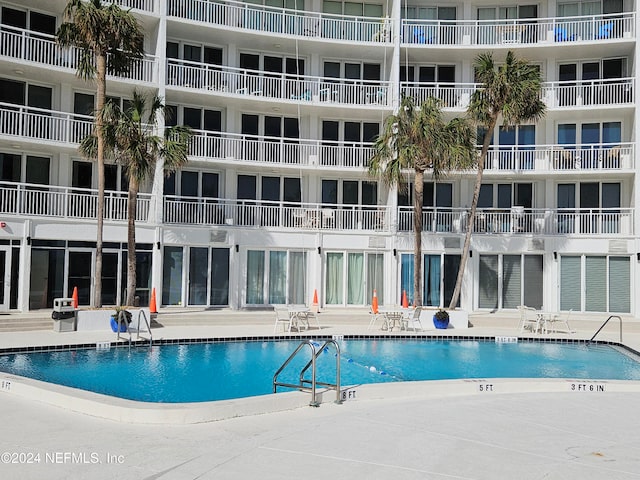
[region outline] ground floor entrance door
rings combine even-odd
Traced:
[[[7,312],[10,307],[10,295],[11,261],[10,246],[0,246],[0,312]]]

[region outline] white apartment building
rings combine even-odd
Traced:
[[[420,101],[431,95],[442,99],[446,116],[464,115],[470,94],[476,89],[472,64],[478,54],[491,51],[499,62],[509,49],[540,67],[544,81],[542,94],[549,111],[540,123],[496,128],[484,178],[460,303],[469,312],[515,310],[519,304],[548,310],[640,316],[635,294],[640,280],[640,255],[637,176],[637,5],[631,0],[458,1],[214,0],[115,0],[122,8],[130,8],[145,29],[145,55],[126,76],[108,76],[107,89],[112,101],[127,102],[135,88],[162,96],[173,112],[167,123],[190,125],[195,132],[187,167],[165,179],[160,168],[139,196],[137,227],[138,294],[144,305],[155,287],[158,305],[245,308],[310,303],[316,293],[322,309],[358,307],[369,305],[375,288],[380,304],[399,304],[403,290],[413,299],[412,196],[366,175],[372,142],[405,94]],[[0,308],[11,311],[51,308],[54,298],[68,296],[78,286],[80,305],[90,305],[94,283],[97,183],[96,164],[78,155],[78,141],[91,130],[95,86],[76,77],[77,51],[58,48],[54,38],[67,0],[0,0]],[[471,171],[454,173],[436,183],[426,175],[423,218],[424,305],[447,306],[455,283],[476,173]],[[103,305],[121,304],[126,286],[126,182],[120,165],[106,168],[107,187],[103,266]]]

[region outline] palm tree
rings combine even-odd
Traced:
[[[368,169],[371,176],[381,178],[386,185],[406,189],[405,173],[406,169],[414,169],[414,190],[413,194],[414,218],[414,301],[417,306],[422,306],[422,256],[421,241],[423,225],[422,219],[424,174],[428,170],[432,170],[433,177],[437,180],[452,170],[471,168],[476,158],[473,131],[472,126],[464,119],[456,118],[448,122],[444,120],[441,108],[441,103],[437,98],[430,97],[418,108],[410,97],[403,97],[397,114],[392,115],[386,119],[383,131],[377,138],[374,144],[374,154],[370,161]]]
[[[493,132],[501,115],[503,125],[512,127],[521,123],[538,121],[545,115],[546,107],[541,98],[541,76],[539,68],[525,60],[516,58],[513,52],[509,51],[503,64],[496,65],[491,53],[479,54],[474,63],[476,78],[482,86],[472,94],[467,113],[485,132],[481,152],[479,157],[471,207],[467,222],[465,239],[456,283],[449,307],[453,310],[457,305],[466,263],[469,253],[471,237],[477,208],[484,167]]]
[[[56,35],[58,43],[63,46],[76,46],[79,50],[79,58],[77,68],[77,76],[85,80],[96,80],[95,112],[100,112],[104,106],[106,98],[106,72],[114,74],[126,73],[130,67],[132,60],[143,57],[143,35],[142,30],[135,17],[128,11],[124,11],[114,3],[102,4],[101,0],[70,0],[63,11],[63,21]],[[95,271],[94,307],[102,306],[102,259],[104,212],[104,190],[105,186],[104,165],[104,140],[102,136],[101,115],[95,115],[95,129],[97,133],[97,150],[94,157],[97,161],[98,171],[97,228]]]
[[[174,172],[186,164],[188,151],[192,135],[190,127],[178,126],[166,128],[163,137],[156,135],[158,115],[168,113],[160,98],[156,95],[150,97],[135,91],[129,106],[124,112],[115,103],[107,102],[101,113],[106,152],[125,168],[129,186],[127,215],[128,223],[127,260],[127,292],[126,305],[133,305],[136,291],[136,269],[135,224],[137,212],[137,198],[140,187],[154,171],[157,160],[163,160],[165,174]],[[81,145],[82,150],[90,153],[97,148],[97,134],[86,138]]]

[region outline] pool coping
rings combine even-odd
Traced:
[[[125,423],[144,424],[191,424],[217,421],[231,418],[277,412],[301,408],[310,404],[310,394],[296,391],[227,400],[187,403],[154,403],[129,400],[6,373],[0,371],[0,392],[93,416]],[[387,400],[413,397],[430,398],[436,397],[532,393],[548,393],[603,394],[609,392],[640,392],[640,381],[626,380],[499,378],[435,380],[343,386],[340,397],[348,403],[352,401]],[[471,341],[505,341],[516,337],[518,342],[537,343],[587,343],[587,340],[525,337],[473,336],[406,336],[390,335],[284,336],[171,339],[155,340],[152,345],[245,341],[325,340],[337,337],[348,340],[371,339],[450,341],[460,340]],[[0,354],[29,353],[41,351],[57,351],[96,348],[97,344],[81,343],[77,344],[38,346],[19,348],[15,347],[0,349]],[[317,403],[336,402],[336,392],[319,389],[316,395]],[[618,346],[633,354],[640,355],[637,351],[621,343],[609,341],[595,341],[591,343]],[[110,348],[129,348],[128,343],[111,342]],[[136,349],[148,345],[147,341],[135,343]],[[102,348],[106,348],[107,342],[102,342]]]

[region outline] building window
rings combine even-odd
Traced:
[[[629,256],[580,256],[562,255],[560,259],[560,290],[559,294],[561,310],[586,311],[614,313],[630,313],[631,284],[630,261]]]

